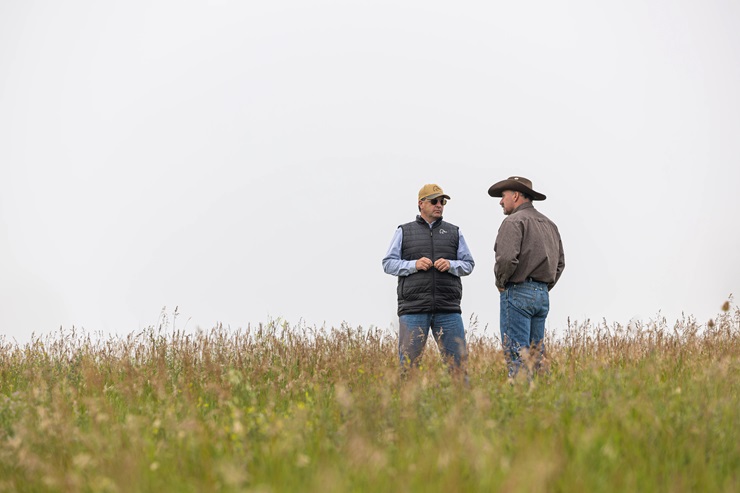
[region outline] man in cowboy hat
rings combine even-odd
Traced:
[[[529,369],[539,370],[545,354],[544,342],[545,322],[549,309],[549,291],[554,287],[561,275],[565,266],[563,246],[557,226],[549,219],[534,208],[532,201],[546,199],[545,195],[535,191],[530,180],[519,176],[512,176],[489,187],[488,194],[493,197],[501,197],[500,204],[506,217],[500,225],[495,243],[495,282],[500,294],[500,326],[502,342],[509,369],[509,377],[515,377],[527,355],[531,356]]]
[[[418,193],[418,214],[415,221],[400,225],[396,230],[389,248],[382,262],[385,273],[398,276],[399,353],[402,375],[408,367],[417,366],[426,343],[430,328],[441,353],[456,374],[464,374],[464,362],[467,356],[464,327],[461,315],[462,284],[460,278],[471,273],[474,267],[474,261],[463,236],[458,227],[443,220],[442,213],[449,197],[437,184],[425,184]]]

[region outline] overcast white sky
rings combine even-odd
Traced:
[[[503,216],[497,200],[486,195],[490,184],[514,174],[527,176],[548,199],[535,205],[559,225],[566,251],[566,271],[552,294],[548,330],[563,333],[567,319],[618,322],[693,315],[703,322],[716,315],[729,294],[740,292],[740,89],[740,4],[734,0],[570,2],[310,1],[0,1],[0,339],[21,341],[65,327],[124,334],[156,324],[162,307],[180,307],[179,327],[208,329],[219,323],[234,329],[282,317],[291,324],[397,327],[395,279],[383,273],[381,262],[396,226],[416,217],[416,193],[424,183],[437,182],[451,197],[444,219],[461,226],[477,265],[464,281],[463,318],[477,316],[479,331],[498,336],[498,297],[493,278],[493,241]]]

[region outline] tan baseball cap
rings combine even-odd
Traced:
[[[433,199],[439,197],[444,197],[450,200],[450,197],[443,192],[442,188],[435,184],[425,184],[419,191],[418,198],[419,200],[426,199]]]

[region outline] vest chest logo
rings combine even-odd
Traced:
[[[442,229],[440,229],[439,232],[439,234],[446,234],[447,232],[446,230]]]

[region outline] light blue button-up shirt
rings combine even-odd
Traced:
[[[403,235],[403,231],[400,226],[395,232],[388,250],[382,261],[384,272],[396,276],[407,276],[418,272],[416,266],[416,260],[405,260],[401,258],[401,254]],[[468,275],[472,272],[475,264],[474,260],[461,231],[458,228],[459,242],[457,253],[457,260],[449,260],[450,264],[450,268],[447,272],[460,277]]]

